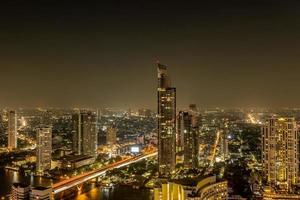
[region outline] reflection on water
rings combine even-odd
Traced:
[[[87,192],[83,194],[77,195],[75,199],[78,200],[101,199],[99,200],[147,200],[151,200],[153,199],[153,195],[151,191],[147,189],[133,189],[132,187],[128,186],[116,186],[109,189],[109,188],[96,187]]]
[[[139,199],[145,200],[149,200],[153,199],[153,195],[151,191],[146,189],[134,189],[129,186],[117,186],[110,188],[97,187],[93,182],[88,188],[87,192],[70,197],[70,199],[83,200],[91,200],[95,199],[100,200],[141,200]],[[51,180],[46,178],[30,176],[25,176],[21,175],[17,172],[0,168],[0,198],[7,196],[10,192],[11,187],[12,183],[17,182],[24,182],[31,183],[32,185],[36,185],[51,186]],[[64,198],[67,199],[69,198]]]
[[[78,200],[82,200],[95,199],[99,199],[101,195],[102,194],[100,194],[102,190],[98,188],[92,188],[91,190],[86,193],[78,195],[76,198]]]
[[[12,175],[12,182],[18,182],[20,178],[19,173],[17,172],[13,172]],[[8,173],[7,171],[6,173]]]
[[[9,193],[10,195],[11,185],[15,182],[25,182],[35,186],[39,185],[46,186],[50,186],[51,184],[51,180],[40,177],[36,177],[28,175],[26,176],[20,175],[19,172],[9,170],[3,169],[5,168],[0,168],[0,198],[7,196]]]

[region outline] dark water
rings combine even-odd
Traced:
[[[95,186],[96,185],[91,185],[89,190],[82,194],[75,194],[69,198],[63,198],[66,199],[89,200],[89,199],[94,200],[92,199],[107,200],[150,200],[154,198],[151,191],[147,189],[134,189],[129,186],[116,186],[109,189]],[[47,186],[51,185],[51,180],[45,178],[30,176],[23,176],[16,172],[2,168],[0,168],[0,199],[7,196],[10,192],[12,183],[17,182],[27,182],[33,185],[38,185]]]
[[[95,187],[89,191],[83,194],[78,195],[77,194],[75,198],[72,199],[81,200],[97,199],[104,200],[151,200],[153,199],[153,195],[151,191],[147,189],[133,189],[132,187],[128,186],[116,186],[112,188],[111,189],[98,187]]]
[[[32,185],[36,186],[40,185],[45,186],[50,186],[52,181],[49,179],[39,177],[29,176],[31,175],[25,176],[21,175],[17,172],[11,170],[7,170],[3,168],[0,168],[0,199],[10,194],[11,186],[14,182],[26,182],[31,184]]]

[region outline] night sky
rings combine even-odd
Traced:
[[[152,1],[111,1],[111,3],[88,3],[89,1],[81,1],[45,0],[41,1],[21,0],[3,0],[0,4],[0,107],[103,107],[134,108],[145,107],[156,108],[156,60],[168,65],[172,83],[177,89],[177,102],[179,107],[186,107],[190,103],[195,103],[202,107],[232,107],[247,106],[300,107],[300,1],[268,1],[264,0],[252,1],[239,0],[205,1],[195,4],[185,2],[177,3],[170,1],[163,3]]]

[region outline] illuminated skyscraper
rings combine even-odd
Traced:
[[[36,165],[37,163],[36,170],[38,174],[43,174],[45,170],[49,170],[51,169],[51,165],[52,141],[52,128],[48,127],[42,127],[37,129],[37,143],[36,154],[37,160]]]
[[[184,167],[189,168],[195,168],[198,166],[199,154],[199,114],[194,104],[190,107],[189,111],[180,111],[177,118],[177,127],[176,150],[177,154],[176,159],[178,164],[183,164]]]
[[[220,143],[220,151],[222,159],[225,160],[228,158],[228,137],[227,139],[228,135],[227,130],[221,132]]]
[[[167,73],[167,67],[158,63],[158,87],[157,91],[158,97],[158,156],[159,172],[160,176],[165,177],[175,169],[175,163],[176,159],[175,156],[176,150],[175,146],[176,128],[176,88],[172,87],[170,81],[169,77]]]
[[[272,117],[266,121],[266,123],[262,129],[262,153],[263,167],[264,173],[267,179],[268,184],[273,188],[282,192],[282,191],[291,192],[292,186],[296,184],[298,176],[298,142],[297,129],[296,122],[294,118],[280,118]]]
[[[76,154],[80,155],[84,155],[95,156],[98,143],[97,142],[97,126],[96,122],[97,122],[96,118],[97,118],[96,114],[92,112],[81,111],[81,112],[74,115],[73,116],[73,123],[74,127],[73,138],[73,150]]]
[[[107,133],[106,137],[107,145],[115,145],[117,141],[116,135],[117,131],[118,130],[114,127],[108,127],[107,129]]]
[[[16,149],[17,147],[17,116],[15,111],[9,111],[8,116],[8,148],[9,150]]]

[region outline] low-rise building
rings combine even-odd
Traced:
[[[50,187],[41,187],[43,186],[32,187],[28,184],[20,183],[13,183],[11,193],[10,199],[13,200],[51,200],[53,199],[52,192],[52,188]]]
[[[51,200],[53,199],[52,194],[52,188],[48,187],[50,188],[46,187],[38,186],[39,187],[35,187],[31,188],[30,196],[30,200]]]
[[[163,181],[161,184],[161,186],[154,189],[154,200],[217,200],[215,199],[222,200],[226,200],[228,196],[228,185],[227,181],[217,181],[216,176],[210,176],[206,178],[205,178],[198,182],[197,186],[194,186],[194,187],[182,185],[178,183]]]
[[[184,190],[184,186],[182,185],[171,182],[166,182],[161,184],[161,187],[157,188],[154,189],[154,200],[185,200],[186,198],[185,199],[186,194]]]
[[[28,200],[29,198],[30,189],[30,185],[22,183],[13,183],[12,187],[11,196],[11,200]]]
[[[289,200],[300,199],[300,195],[298,194],[294,194],[286,192],[282,193],[278,193],[280,192],[274,190],[274,188],[267,186],[264,189],[263,200]]]
[[[211,176],[204,179],[197,184],[197,189],[196,187],[197,194],[195,198],[191,198],[191,199],[198,200],[216,200],[214,199],[222,200],[226,200],[228,195],[228,185],[227,181],[218,181],[216,180],[216,176]]]
[[[91,164],[95,162],[95,157],[91,156],[81,155],[67,155],[61,158],[61,168],[64,169],[70,169],[70,170],[74,169],[87,165]]]

